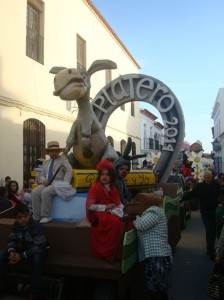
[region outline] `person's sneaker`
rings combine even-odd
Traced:
[[[47,223],[51,222],[52,220],[52,218],[48,217],[44,217],[46,218],[42,218],[40,221],[40,223],[44,224]]]

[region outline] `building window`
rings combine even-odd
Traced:
[[[45,146],[45,125],[37,119],[32,118],[27,120],[26,120],[23,125],[23,177],[24,181],[27,181],[31,176],[31,172],[37,165],[37,159],[40,158],[45,158],[45,154],[44,150]]]
[[[86,71],[86,44],[85,40],[78,35],[77,36],[77,69],[81,71]]]
[[[134,102],[131,102],[131,116],[133,116],[134,118],[135,114],[135,106]]]
[[[155,140],[155,150],[160,150],[159,143],[159,141],[157,140]]]
[[[27,3],[27,10],[26,31],[26,55],[36,61],[42,64],[44,63],[44,2],[40,0],[28,0]]]
[[[157,133],[154,133],[154,140],[155,146],[155,150],[159,150],[159,146],[158,135]]]
[[[148,138],[144,138],[144,149],[149,149],[149,139]]]
[[[151,138],[149,138],[149,149],[154,149],[154,140]]]
[[[112,74],[111,69],[106,69],[105,71],[106,83],[107,85],[110,81],[111,83],[112,78]]]

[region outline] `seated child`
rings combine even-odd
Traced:
[[[8,187],[8,198],[10,201],[13,207],[14,207],[18,204],[22,202],[22,197],[19,193],[19,185],[17,181],[13,180],[11,180]]]
[[[42,225],[31,218],[29,213],[29,209],[26,204],[20,203],[15,206],[16,219],[13,226],[12,231],[9,236],[7,247],[4,249],[0,255],[0,293],[4,295],[5,289],[5,279],[7,271],[10,266],[14,266],[18,264],[22,261],[26,261],[31,260],[32,264],[32,268],[31,272],[30,283],[29,299],[38,299],[39,288],[40,284],[41,274],[42,260],[46,253],[47,249],[47,239],[43,229]]]
[[[11,207],[12,207],[12,205],[8,198],[8,191],[7,187],[3,186],[0,186],[0,212],[2,212],[7,209]]]
[[[124,227],[124,223],[121,219],[118,212],[123,211],[123,206],[121,203],[119,193],[115,185],[115,180],[116,176],[114,170],[113,163],[107,160],[101,160],[96,167],[98,174],[97,180],[90,188],[88,194],[86,205],[87,213],[87,217],[92,226],[90,231],[92,255],[95,257],[103,259],[109,262],[112,262],[116,246]],[[120,246],[116,259],[120,260],[122,255],[122,248]]]

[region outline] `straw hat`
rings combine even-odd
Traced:
[[[59,142],[55,141],[51,141],[47,143],[47,148],[46,146],[45,150],[47,154],[49,150],[52,150],[57,149],[61,151],[59,152],[63,152],[65,149],[66,148],[61,148],[59,144]]]

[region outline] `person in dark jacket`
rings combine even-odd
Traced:
[[[206,170],[204,173],[203,181],[195,186],[190,192],[186,192],[183,199],[184,200],[190,199],[196,197],[199,201],[201,217],[205,228],[206,233],[207,253],[212,259],[214,259],[215,253],[216,226],[215,217],[215,213],[218,203],[218,197],[221,191],[221,188],[219,182],[213,179],[212,173],[210,170]]]
[[[3,186],[1,186],[0,189],[0,212],[2,212],[7,209],[11,207],[12,207],[12,205],[7,196],[8,196],[8,191],[7,187]]]
[[[46,253],[47,249],[47,239],[43,229],[42,225],[31,218],[29,213],[29,209],[27,205],[23,203],[20,203],[15,207],[16,219],[13,226],[12,231],[9,236],[7,247],[3,250],[0,256],[0,293],[3,294],[4,292],[4,283],[7,271],[10,266],[14,266],[18,264],[22,261],[26,261],[31,260],[32,264],[31,276],[30,281],[30,289],[28,299],[38,299],[39,288],[41,276],[42,260]]]
[[[120,157],[114,161],[114,168],[116,173],[116,177],[115,184],[119,192],[121,202],[124,206],[126,202],[130,202],[132,199],[132,195],[126,184],[125,179],[125,177],[129,174],[131,166],[130,161],[122,157]]]
[[[5,187],[8,188],[9,188],[9,184],[11,181],[11,177],[10,176],[6,176],[5,179]]]

